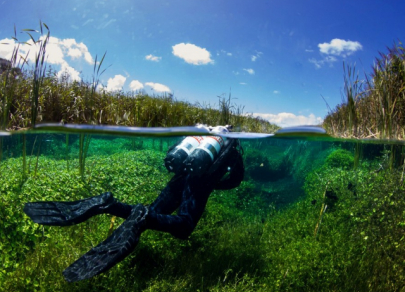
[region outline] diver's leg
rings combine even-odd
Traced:
[[[186,180],[186,175],[175,175],[167,184],[165,188],[161,192],[159,196],[156,199],[149,207],[150,212],[161,214],[170,214],[174,212],[179,206],[181,202],[183,189],[184,189]]]
[[[81,223],[93,216],[99,214],[108,213],[125,218],[127,218],[131,211],[131,206],[118,202],[109,191],[97,196],[85,199],[71,202],[34,202],[26,203],[24,207],[24,212],[36,223],[45,225],[62,226],[66,226]]]
[[[186,239],[192,231],[200,218],[205,207],[207,200],[212,189],[203,185],[199,185],[197,181],[181,178],[177,178],[171,181],[155,202],[148,208],[141,205],[132,206],[130,214],[126,221],[113,232],[111,236],[77,260],[63,272],[65,279],[70,282],[73,282],[89,278],[106,271],[122,260],[133,251],[139,240],[140,234],[146,229],[153,229],[172,233],[175,236]],[[155,211],[152,212],[152,206],[156,210],[160,210],[164,212],[170,212],[171,209],[176,208],[178,204],[172,202],[173,198],[176,202],[181,185],[184,189],[180,196],[183,201],[179,209],[179,215],[175,216],[160,214],[156,215]],[[191,183],[191,187],[186,184]]]
[[[213,190],[213,188],[210,184],[200,180],[197,178],[188,176],[186,180],[184,189],[182,193],[182,200],[177,215],[160,214],[149,209],[149,215],[148,213],[146,228],[170,233],[174,236],[181,239],[187,239],[194,229],[202,215],[210,194]]]
[[[134,250],[139,240],[140,235],[145,229],[145,219],[148,213],[147,208],[140,204],[132,207],[129,217],[113,232],[111,236],[97,246],[93,248],[88,252],[68,267],[63,273],[65,279],[69,282],[73,282],[83,280],[95,276],[108,270],[121,261]]]

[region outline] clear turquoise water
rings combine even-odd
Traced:
[[[225,136],[240,139],[244,150],[245,180],[252,182],[264,197],[266,203],[273,203],[281,206],[292,202],[304,194],[302,188],[306,174],[323,165],[327,156],[337,149],[345,149],[354,155],[359,154],[359,161],[380,161],[393,144],[400,148],[403,142],[381,142],[369,140],[363,141],[336,139],[329,137],[322,129],[314,127],[285,128],[275,134],[241,133],[231,133]],[[77,126],[41,125],[36,130],[25,132],[18,132],[11,135],[4,133],[2,137],[2,163],[6,165],[9,158],[22,158],[24,150],[26,157],[25,171],[29,173],[41,171],[41,165],[37,163],[37,157],[47,157],[52,160],[66,162],[66,170],[72,171],[80,169],[80,155],[85,158],[94,158],[135,151],[151,150],[164,158],[169,148],[187,135],[205,135],[209,133],[204,130],[191,127],[167,128],[143,128],[91,126],[85,125]],[[160,171],[167,172],[162,162],[151,165]],[[91,165],[85,164],[85,176],[91,172]],[[21,171],[25,168],[21,160]],[[80,137],[84,139],[80,147]],[[396,164],[401,163],[400,156]],[[86,142],[89,143],[86,151]]]
[[[93,285],[99,280],[103,287],[112,287],[116,284],[108,281],[110,276],[121,281],[120,287],[138,285],[141,289],[148,289],[148,281],[176,281],[167,270],[166,265],[181,269],[178,280],[191,275],[195,286],[203,279],[213,287],[218,287],[217,278],[229,274],[236,278],[247,275],[260,285],[272,285],[272,278],[283,279],[298,290],[304,289],[306,284],[297,284],[297,279],[307,284],[309,275],[323,280],[319,282],[333,288],[336,283],[345,283],[352,273],[353,262],[365,260],[362,247],[357,251],[337,249],[359,232],[349,227],[370,216],[368,205],[379,200],[379,195],[369,200],[375,189],[384,189],[385,182],[381,177],[375,182],[365,176],[391,169],[403,170],[403,143],[398,141],[361,141],[333,139],[318,129],[285,129],[276,135],[262,135],[234,133],[234,137],[240,138],[244,152],[245,178],[240,187],[229,191],[214,191],[209,200],[206,211],[189,241],[184,242],[156,232],[146,233],[137,251],[109,274],[90,281]],[[38,290],[47,290],[45,285],[63,285],[63,290],[72,291],[73,287],[64,284],[60,273],[84,252],[105,238],[109,231],[120,224],[102,216],[81,225],[67,228],[43,227],[32,223],[22,210],[25,202],[43,200],[69,201],[81,199],[109,191],[120,200],[132,204],[151,204],[172,176],[162,162],[169,148],[187,135],[204,135],[209,133],[187,128],[165,129],[94,128],[90,127],[40,128],[34,131],[1,135],[0,194],[3,199],[0,203],[2,266],[0,273],[0,282],[16,289],[34,289],[33,283],[39,280]],[[333,259],[319,255],[319,249],[332,256],[338,252],[342,261],[334,266]],[[201,264],[184,268],[181,263],[195,255]],[[135,270],[151,276],[130,278],[134,271],[133,261],[142,263]],[[370,214],[388,212],[384,204],[372,208]],[[273,220],[278,224],[285,221],[286,226],[274,234]],[[315,272],[318,264],[329,268],[330,274]],[[360,234],[360,239],[350,246],[355,250],[357,243],[372,236]],[[394,222],[401,220],[401,212],[392,211]],[[221,246],[231,241],[229,252],[223,253]],[[401,257],[390,255],[390,261],[399,263]],[[351,204],[362,213],[351,214]],[[376,238],[388,238],[386,234],[376,232]],[[300,276],[300,270],[304,265],[307,272]],[[208,269],[200,274],[199,265]],[[387,251],[392,247],[384,244],[383,250]],[[157,260],[160,266],[148,265]],[[291,214],[291,210],[297,210],[302,213]],[[399,238],[386,241],[401,242]],[[380,257],[375,257],[375,262],[381,262]],[[396,235],[401,236],[401,231],[396,230]],[[347,236],[347,229],[354,232]],[[253,254],[244,254],[245,249]],[[289,258],[292,253],[298,258]],[[78,285],[76,290],[85,289]],[[204,259],[197,257],[200,252]]]

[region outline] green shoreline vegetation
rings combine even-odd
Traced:
[[[331,135],[342,138],[352,138],[363,139],[367,138],[386,139],[394,139],[401,140],[405,139],[405,49],[400,41],[388,49],[388,53],[380,53],[380,55],[375,61],[370,74],[365,74],[364,79],[360,79],[359,75],[354,66],[347,66],[343,65],[344,73],[344,89],[342,93],[342,103],[332,110],[329,106],[329,113],[324,120],[323,126],[327,131]]]
[[[99,62],[95,59],[92,82],[72,81],[68,73],[59,78],[56,71],[46,65],[45,59],[46,53],[46,46],[49,40],[50,34],[48,27],[41,23],[41,35],[36,41],[31,33],[35,31],[30,29],[24,30],[36,45],[38,49],[32,71],[26,69],[28,56],[19,56],[18,45],[16,45],[9,66],[5,65],[0,78],[0,130],[17,130],[21,128],[29,128],[40,122],[50,122],[79,124],[118,125],[144,127],[157,127],[190,126],[200,123],[213,125],[222,124],[233,124],[238,131],[271,133],[280,128],[265,120],[250,114],[243,113],[244,107],[234,104],[230,93],[228,97],[220,95],[217,109],[208,104],[200,103],[192,104],[188,102],[177,100],[169,93],[158,96],[150,96],[141,92],[109,92],[104,89],[98,89],[99,79],[105,70],[101,68],[104,62],[106,54],[105,53]],[[43,38],[43,26],[48,33]],[[14,39],[18,42],[16,35]]]
[[[405,233],[404,166],[402,145],[367,144],[344,141],[309,141],[298,139],[280,139],[243,141],[246,176],[240,187],[229,191],[215,191],[210,198],[205,213],[188,241],[178,240],[167,234],[146,230],[133,254],[106,273],[85,281],[71,284],[63,279],[61,272],[77,258],[106,237],[123,220],[106,215],[97,216],[79,225],[65,228],[41,226],[32,222],[22,211],[25,201],[77,200],[111,190],[119,200],[129,203],[151,203],[171,177],[163,167],[162,161],[173,139],[97,137],[83,134],[14,134],[10,137],[0,137],[0,287],[6,291],[344,291],[403,291],[405,281],[404,244]],[[139,126],[169,126],[192,125],[198,122],[212,124],[234,124],[239,131],[272,132],[278,128],[263,120],[244,115],[242,107],[231,104],[232,96],[219,98],[219,109],[175,100],[171,95],[152,97],[139,93],[111,93],[96,90],[105,55],[95,64],[93,82],[70,82],[67,74],[61,79],[38,57],[34,70],[25,70],[14,53],[12,63],[1,76],[1,129],[15,130],[30,127],[39,121]],[[345,68],[345,101],[326,117],[324,127],[335,136],[355,138],[403,138],[402,110],[404,94],[403,72],[404,49],[399,45],[383,57],[365,86],[350,67]],[[48,26],[42,25],[49,34]]]

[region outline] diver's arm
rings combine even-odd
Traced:
[[[226,190],[234,188],[240,185],[240,184],[244,177],[244,168],[242,156],[238,153],[235,158],[236,160],[233,166],[231,167],[229,177],[224,180],[220,181],[215,187],[216,190]]]

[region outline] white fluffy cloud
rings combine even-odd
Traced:
[[[312,58],[307,61],[314,64],[317,69],[321,68],[323,65],[327,64],[332,67],[334,62],[338,61],[338,57],[344,58],[352,54],[357,51],[362,49],[362,45],[356,41],[352,41],[348,40],[348,41],[340,39],[334,39],[329,43],[322,43],[318,45],[320,52],[323,56],[321,59]]]
[[[136,91],[140,90],[144,88],[143,84],[139,81],[138,80],[135,80],[131,81],[131,82],[129,86],[131,90]]]
[[[151,54],[149,56],[148,54],[145,58],[145,59],[151,61],[158,62],[163,58],[156,56],[155,56]]]
[[[349,55],[357,51],[362,49],[362,45],[358,42],[357,41],[353,41],[347,40],[349,41],[335,38],[337,39],[333,39],[330,43],[324,43],[318,44],[321,53],[330,55],[343,56]]]
[[[58,77],[61,78],[64,76],[66,76],[70,78],[70,81],[79,81],[81,80],[80,76],[80,72],[79,72],[70,66],[66,63],[64,63],[61,65],[61,69],[57,74]]]
[[[60,70],[57,75],[60,76],[69,73],[71,80],[80,80],[79,72],[69,65],[68,61],[76,60],[77,61],[84,61],[89,64],[93,65],[94,61],[86,45],[82,42],[78,43],[75,39],[61,39],[54,37],[50,37],[46,49],[46,63],[56,66],[60,66]],[[29,64],[33,64],[35,60],[35,55],[38,53],[39,45],[35,45],[31,39],[24,44],[20,44],[19,49],[19,55],[26,56],[28,55],[27,59]],[[16,44],[15,40],[8,38],[0,40],[0,57],[7,59],[11,58],[13,50]],[[40,39],[44,40],[44,35]]]
[[[172,45],[173,52],[172,50],[173,55],[174,55],[186,61],[187,63],[195,65],[204,65],[215,62],[211,59],[211,55],[210,52],[205,49],[189,43],[180,43],[173,46]]]
[[[145,84],[145,85],[151,87],[152,90],[159,92],[169,92],[171,91],[170,88],[164,85],[159,83],[148,82],[146,83]]]
[[[94,61],[89,52],[87,46],[83,43],[77,43],[75,39],[59,39],[52,37],[50,39],[50,44],[54,43],[58,45],[62,48],[62,50],[66,52],[67,50],[67,55],[71,57],[73,59],[78,59],[82,58],[88,63],[92,65],[94,64]]]
[[[115,75],[114,78],[109,78],[108,83],[107,81],[107,86],[106,90],[109,91],[117,91],[121,90],[127,78],[121,75]]]
[[[319,117],[317,117],[313,114],[311,113],[310,115],[306,116],[302,115],[298,115],[298,116],[292,113],[288,113],[285,112],[277,114],[259,113],[252,114],[256,117],[260,117],[264,119],[281,127],[297,126],[302,125],[318,125],[322,123],[323,119]]]
[[[254,75],[255,73],[256,72],[252,69],[251,68],[247,69],[242,69],[251,75]]]

